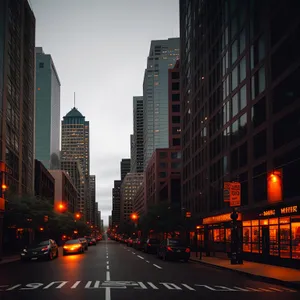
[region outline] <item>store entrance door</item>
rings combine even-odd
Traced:
[[[269,227],[267,226],[263,226],[262,229],[262,241],[261,239],[262,247],[262,253],[264,257],[268,257],[269,256],[270,246],[270,240]]]

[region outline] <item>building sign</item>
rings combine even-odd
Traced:
[[[286,214],[297,213],[298,211],[298,207],[296,206],[291,206],[287,207],[281,208],[280,212],[282,213],[280,214]]]
[[[241,184],[238,182],[232,182],[230,186],[230,206],[233,207],[240,206],[241,204]]]
[[[229,214],[225,214],[214,216],[208,217],[203,219],[203,224],[214,224],[219,223],[228,222],[232,221],[231,217],[231,213],[227,213]],[[241,215],[242,214],[238,213],[238,219],[236,220],[241,220]]]
[[[275,209],[270,209],[272,210],[267,210],[262,212],[260,215],[261,216],[265,216],[263,217],[270,216],[274,216],[276,214]]]
[[[260,217],[272,217],[276,216],[278,217],[282,215],[296,214],[297,213],[300,211],[298,206],[296,205],[292,206],[290,206],[266,210],[259,214]]]

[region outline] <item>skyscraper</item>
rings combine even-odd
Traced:
[[[112,190],[112,225],[115,229],[115,227],[120,225],[121,204],[120,195],[120,190],[122,181],[120,180],[115,180],[114,182],[114,186]]]
[[[156,40],[151,42],[149,54],[147,61],[147,69],[145,70],[143,88],[143,132],[144,154],[144,169],[145,169],[149,160],[155,149],[168,147],[168,69],[173,68],[179,55],[179,38],[171,38],[167,40]]]
[[[32,193],[34,184],[34,126],[35,104],[34,98],[35,72],[35,17],[27,1],[23,0],[19,1],[15,0],[2,0],[0,3],[0,106],[1,110],[0,125],[1,125],[0,158],[12,171],[11,173],[6,175],[6,183],[11,189],[21,193]]]
[[[123,181],[124,177],[125,179],[126,174],[130,172],[131,164],[131,159],[125,158],[123,158],[120,163],[120,169],[121,177],[121,181]]]
[[[44,164],[45,167],[52,169],[59,169],[59,157],[60,135],[60,81],[54,64],[51,55],[44,53],[42,47],[36,47],[36,111],[35,120],[36,124],[35,129],[35,157]]]
[[[80,200],[81,202],[79,205],[80,211],[85,214],[85,218],[89,217],[87,210],[86,210],[89,204],[90,199],[89,184],[89,170],[90,166],[89,159],[89,122],[85,120],[85,117],[74,107],[67,115],[63,117],[62,126],[61,158],[62,160],[69,161],[79,161],[83,174],[82,183],[84,183],[84,198]]]
[[[144,126],[143,105],[143,97],[141,96],[135,96],[137,97],[133,97],[133,126],[134,124],[133,132],[134,130],[133,137],[132,149],[131,160],[131,171],[129,171],[133,173],[138,172],[143,172],[144,154],[144,141],[143,134],[144,134],[143,130]]]
[[[88,221],[93,225],[95,226],[95,216],[96,204],[95,206],[96,198],[96,176],[94,175],[90,175],[89,178],[89,182],[90,200],[88,204],[91,204],[87,206],[87,216],[89,216],[90,217],[86,220]]]

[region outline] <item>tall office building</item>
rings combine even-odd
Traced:
[[[63,117],[62,125],[61,148],[61,159],[65,161],[78,161],[82,169],[83,175],[82,182],[84,182],[84,197],[80,199],[81,203],[79,205],[81,213],[84,213],[85,218],[90,218],[87,209],[90,203],[89,180],[89,171],[90,167],[89,154],[89,122],[85,120],[85,117],[74,107],[67,115]]]
[[[114,228],[120,225],[121,204],[120,195],[120,190],[122,181],[120,180],[115,180],[114,182],[114,186],[112,190],[112,225]]]
[[[84,175],[81,167],[79,161],[71,161],[61,160],[60,165],[60,169],[66,171],[69,175],[78,192],[78,198],[75,205],[75,211],[83,213],[84,209],[84,206],[82,206],[83,201],[84,203],[84,199],[85,193],[84,195],[85,188],[85,184]]]
[[[144,162],[143,167],[145,168],[155,149],[168,147],[168,69],[173,68],[179,55],[179,38],[171,38],[166,40],[156,40],[151,42],[149,54],[147,61],[147,69],[145,70],[143,88],[143,132],[144,154]]]
[[[95,221],[96,199],[96,176],[94,175],[90,175],[89,178],[89,183],[90,199],[89,204],[87,207],[87,214],[89,217],[89,219],[87,219],[91,224],[95,226]]]
[[[59,169],[60,126],[60,81],[54,64],[50,54],[45,54],[42,47],[36,47],[36,92],[35,139],[35,157],[44,164],[45,167],[49,169]]]
[[[125,179],[126,174],[130,172],[131,164],[131,159],[123,158],[120,163],[120,169],[121,177],[121,181],[123,181],[124,177]]]
[[[27,0],[0,0],[0,100],[1,112],[0,123],[1,127],[0,154],[0,160],[4,162],[11,171],[6,177],[6,183],[11,189],[15,189],[20,193],[33,193],[34,189],[34,136],[35,102],[35,18]]]
[[[143,104],[143,97],[141,96],[140,96],[133,97],[133,132],[134,130],[133,137],[131,161],[131,173],[142,172],[143,172],[144,154],[144,142],[143,136],[144,132],[143,131],[144,127]]]
[[[231,240],[231,215],[232,209],[223,197],[223,182],[238,181],[241,186],[239,217],[243,241],[242,249],[244,259],[300,268],[300,238],[299,205],[300,192],[298,176],[300,165],[300,87],[299,83],[300,73],[300,2],[296,0],[275,1],[216,1],[206,0],[202,1],[182,0],[180,4],[180,22],[181,52],[180,56],[183,166],[182,182],[183,186],[182,193],[183,206],[192,212],[193,217],[204,217],[198,222],[204,225],[205,244],[209,244],[211,249],[221,249],[226,252],[226,246]]]

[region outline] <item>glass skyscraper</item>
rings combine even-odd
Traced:
[[[171,38],[166,40],[159,40],[151,41],[150,51],[147,61],[147,69],[145,70],[143,88],[143,103],[144,125],[143,133],[144,147],[144,169],[146,168],[149,160],[155,149],[168,147],[168,69],[173,68],[179,56],[179,38]]]
[[[60,131],[60,81],[52,59],[51,55],[44,53],[42,47],[36,47],[36,113],[35,120],[36,118],[35,137],[36,141],[35,146],[35,157],[44,164],[45,167],[52,169],[59,169],[59,153]]]

